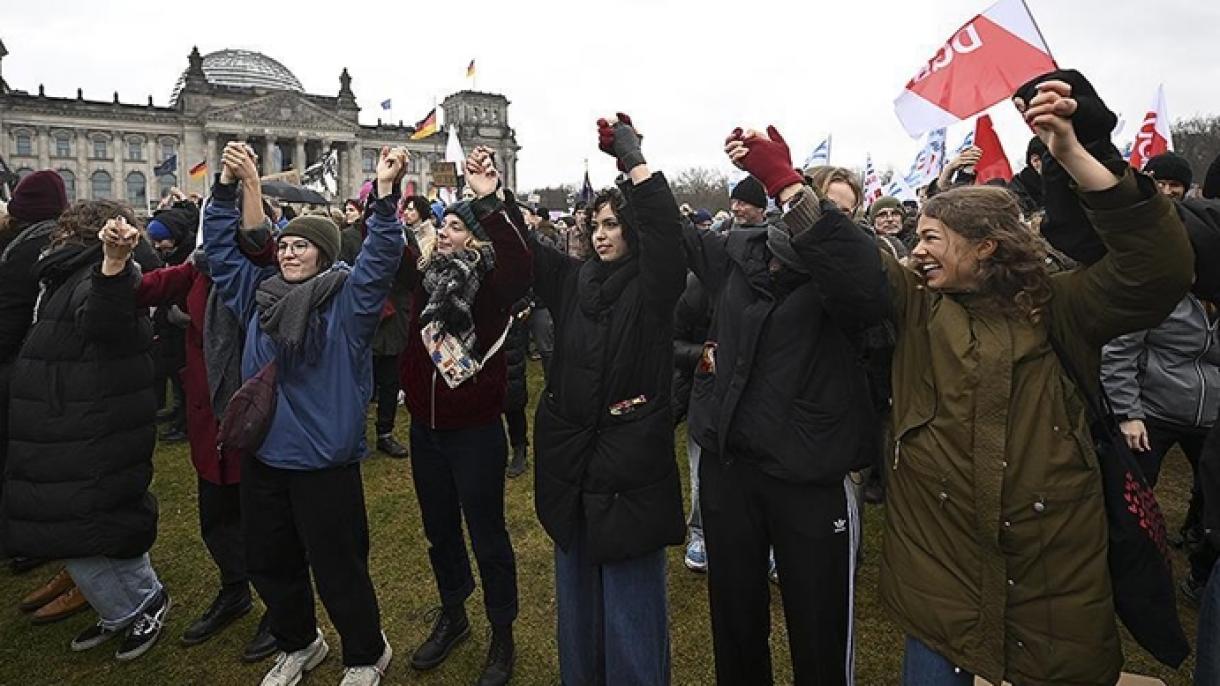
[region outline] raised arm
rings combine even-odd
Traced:
[[[153,307],[172,304],[183,304],[190,289],[196,270],[192,259],[185,262],[143,274],[136,292],[136,302],[139,307]]]
[[[375,330],[404,252],[404,228],[397,215],[400,183],[410,155],[403,147],[387,148],[381,150],[377,171],[375,195],[370,195],[369,202],[372,208],[366,223],[368,234],[359,252],[347,281],[336,301],[336,311],[342,313],[344,326],[348,328],[354,340],[369,341]]]
[[[261,211],[261,189],[258,193],[258,215],[253,214],[246,199],[255,197],[251,184],[259,184],[258,173],[243,143],[232,142],[226,145],[224,152],[224,166],[213,187],[213,194],[204,209],[203,238],[211,279],[221,298],[243,323],[249,321],[258,284],[274,271],[268,268],[258,266],[249,260],[239,244],[239,232],[258,230],[258,226],[243,226],[243,222],[262,218],[258,225],[268,222]],[[238,185],[242,185],[244,217],[237,207]]]
[[[111,344],[129,342],[134,344],[137,339],[132,335],[140,317],[135,295],[140,270],[130,258],[140,239],[139,231],[120,217],[108,221],[98,234],[103,246],[103,261],[91,274],[91,286],[88,295],[76,314],[77,326],[87,340]]]
[[[533,281],[533,257],[521,229],[513,223],[505,207],[506,192],[501,188],[500,178],[491,149],[479,145],[466,160],[466,181],[478,197],[471,203],[476,219],[489,236],[494,247],[496,264],[480,288],[490,288],[493,296],[502,308],[509,312],[515,303],[526,295]]]

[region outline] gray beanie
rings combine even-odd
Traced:
[[[306,239],[315,245],[324,256],[329,263],[334,263],[340,250],[341,244],[340,232],[332,220],[326,217],[318,215],[303,215],[290,220],[281,233],[281,237],[286,236],[296,236]]]

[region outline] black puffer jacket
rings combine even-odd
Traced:
[[[503,347],[507,368],[507,391],[504,403],[505,411],[522,409],[528,404],[527,359],[529,340],[528,318],[519,315],[528,307],[528,301],[523,299],[513,307],[513,319]]]
[[[131,559],[148,551],[156,538],[157,506],[148,489],[153,473],[152,458],[155,445],[153,372],[150,354],[151,328],[147,315],[136,307],[135,290],[140,280],[134,265],[115,277],[103,277],[100,270],[101,247],[67,246],[40,260],[36,273],[48,286],[39,306],[38,317],[16,361],[12,379],[10,449],[4,488],[4,537],[9,553],[39,558],[72,558],[97,556]]]
[[[702,284],[693,272],[688,274],[686,286],[675,308],[674,318],[675,334],[673,345],[674,352],[673,389],[672,403],[675,425],[685,421],[689,406],[692,382],[696,366],[703,352],[712,318],[711,302]]]
[[[692,436],[706,450],[725,459],[739,458],[754,461],[764,472],[789,482],[839,484],[848,471],[868,463],[862,442],[877,426],[865,367],[855,342],[862,332],[883,322],[890,312],[888,286],[876,242],[827,201],[810,208],[803,204],[818,202],[808,188],[806,198],[797,210],[821,215],[813,226],[791,240],[810,277],[784,269],[773,274],[769,267],[772,257],[765,230],[743,229],[722,236],[686,229],[685,242],[691,266],[712,295],[716,314],[709,337],[717,342],[712,370],[700,368],[695,375],[688,426]]]
[[[683,289],[686,269],[682,256],[680,214],[666,179],[659,172],[640,185],[622,184],[631,217],[623,223],[634,227],[633,256],[610,265],[594,258],[584,263],[534,241],[535,293],[549,304],[555,323],[555,344],[546,393],[539,404],[535,421],[536,509],[543,527],[560,548],[567,549],[575,536],[583,534],[589,557],[596,563],[633,558],[684,541],[685,530],[679,474],[675,459],[670,399],[673,364],[674,306]]]

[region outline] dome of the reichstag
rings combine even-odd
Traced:
[[[224,86],[251,87],[302,92],[304,88],[296,76],[278,61],[259,52],[236,49],[227,49],[206,54],[202,59],[202,69],[209,84]],[[176,102],[185,82],[187,75],[185,71],[176,82],[170,102]]]

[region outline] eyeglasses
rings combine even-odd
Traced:
[[[290,241],[292,242],[284,241],[279,242],[277,246],[277,254],[281,254],[287,253],[294,257],[299,257],[305,254],[311,245],[310,241],[304,240]]]

